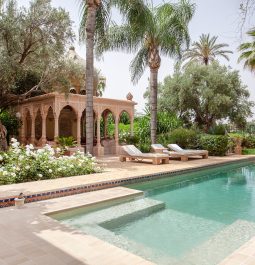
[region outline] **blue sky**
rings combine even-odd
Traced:
[[[243,65],[237,63],[238,55],[237,48],[241,42],[245,40],[245,33],[241,37],[240,30],[240,22],[239,10],[240,0],[193,0],[192,2],[196,4],[196,12],[190,24],[190,35],[192,41],[196,41],[202,33],[209,33],[218,36],[218,41],[222,43],[226,43],[230,45],[229,49],[235,52],[230,57],[230,61],[220,60],[221,63],[230,66],[234,69],[240,70],[240,73],[243,83],[247,85],[251,94],[251,99],[255,101],[255,95],[254,82],[255,76],[247,70],[243,70]],[[140,81],[136,85],[132,84],[130,80],[129,65],[134,55],[121,52],[107,52],[102,60],[95,62],[95,66],[99,69],[106,78],[107,84],[104,97],[124,99],[130,91],[134,96],[134,101],[138,102],[137,110],[142,111],[144,107],[143,93],[148,85],[149,70],[146,71]],[[74,32],[78,32],[80,18],[79,13],[79,0],[52,0],[53,6],[60,6],[66,9],[70,14],[70,16],[74,23]],[[173,59],[163,57],[159,73],[159,81],[163,81],[164,77],[173,73]],[[85,47],[76,41],[75,46],[79,55],[85,58]],[[254,21],[248,20],[243,31],[245,32],[253,26]],[[19,5],[28,5],[29,0],[19,0]],[[160,4],[163,1],[153,0],[154,5]],[[118,18],[118,14],[114,11],[113,16]]]

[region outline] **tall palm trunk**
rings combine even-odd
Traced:
[[[150,102],[151,122],[151,140],[152,144],[155,144],[157,140],[157,134],[156,136],[157,130],[157,96],[158,76],[158,70],[160,66],[161,59],[159,55],[159,52],[157,47],[152,47],[150,50],[149,57],[150,77]]]
[[[98,5],[92,0],[87,1],[88,8],[87,12],[88,12],[86,23],[86,84],[86,139],[86,148],[85,152],[90,152],[88,153],[93,154],[93,123],[94,125],[93,118],[93,101],[94,79],[94,36],[96,24],[96,13]]]

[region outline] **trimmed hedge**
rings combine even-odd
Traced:
[[[242,141],[242,146],[248,148],[248,149],[251,148],[251,149],[255,148],[255,136],[247,136],[243,138]]]
[[[201,135],[199,141],[199,145],[201,149],[203,149],[208,150],[209,154],[209,155],[216,156],[222,156],[226,155],[227,152],[229,147],[229,139],[227,136],[219,135]]]
[[[194,148],[197,146],[197,142],[198,136],[197,132],[191,129],[179,128],[174,130],[167,136],[168,144],[173,143],[177,144],[181,147],[185,149],[190,148]]]
[[[243,155],[255,155],[255,149],[243,149],[242,152]]]

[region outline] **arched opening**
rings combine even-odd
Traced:
[[[100,133],[103,139],[112,139],[114,138],[115,130],[114,132],[115,126],[115,118],[111,110],[107,109],[102,112],[102,115],[100,123]]]
[[[42,135],[42,119],[41,112],[39,109],[36,114],[35,121],[35,140],[38,141],[41,139]]]
[[[86,109],[82,112],[81,121],[81,127],[80,125],[81,131],[81,145],[86,145]],[[94,138],[93,143],[94,147],[97,143],[97,139],[96,135],[97,127],[97,123],[95,111],[93,113],[94,126],[93,127],[93,134]]]
[[[69,90],[69,92],[73,94],[77,94],[75,87],[71,87]]]
[[[77,121],[76,114],[74,110],[71,106],[67,105],[61,111],[59,117],[59,136],[62,137],[67,137],[72,136],[75,140],[77,137]]]
[[[119,116],[118,128],[119,134],[119,140],[120,144],[127,144],[129,139],[130,139],[131,133],[131,123],[130,114],[126,111],[124,109]]]
[[[24,123],[25,129],[25,136],[26,142],[29,142],[31,137],[32,124],[32,120],[31,115],[28,109],[26,112],[25,121],[25,125]]]
[[[54,139],[54,133],[55,127],[54,116],[52,107],[51,106],[48,110],[46,118],[46,137],[47,141],[53,141]]]
[[[101,143],[104,148],[104,153],[105,155],[110,154],[114,154],[116,149],[115,148],[116,144],[115,143],[115,118],[111,110],[107,109],[105,109],[102,113],[102,115],[100,123],[100,134],[102,137]]]

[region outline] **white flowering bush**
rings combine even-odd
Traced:
[[[21,146],[19,142],[15,139],[12,139],[10,149],[4,153],[0,153],[0,184],[7,184],[16,183],[46,179],[51,179],[79,175],[83,175],[97,172],[101,172],[101,169],[95,159],[95,158],[90,155],[86,155],[79,151],[71,156],[65,156],[61,155],[61,150],[58,148],[54,149],[48,145],[40,149],[35,149],[33,145]]]

